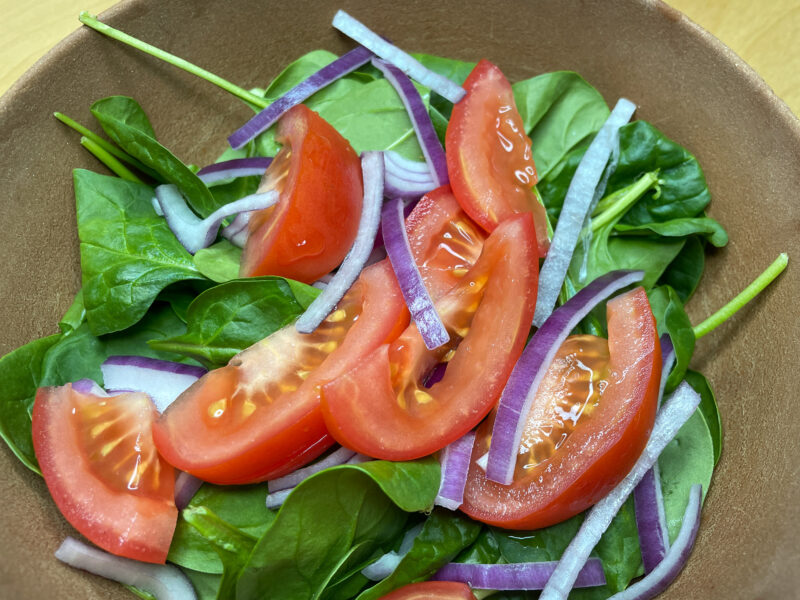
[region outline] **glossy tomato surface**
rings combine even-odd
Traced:
[[[461,510],[477,520],[509,529],[536,529],[558,523],[590,507],[617,485],[630,470],[645,446],[655,419],[661,371],[661,352],[654,319],[644,289],[638,288],[609,301],[607,308],[609,339],[581,336],[569,337],[561,347],[538,389],[529,413],[518,456],[514,480],[509,487],[490,481],[475,461],[488,451],[494,418],[487,419],[478,430]]]
[[[310,462],[334,443],[325,426],[319,406],[319,386],[352,369],[358,361],[381,344],[394,340],[408,324],[407,311],[388,260],[367,268],[336,309],[313,334],[299,334],[291,324],[235,357],[226,367],[212,371],[187,390],[163,415],[155,427],[155,440],[161,452],[173,464],[205,480],[220,483],[245,483],[278,477]],[[461,280],[480,252],[484,237],[479,228],[465,215],[446,187],[422,199],[409,217],[408,235],[424,281],[436,298]]]
[[[539,255],[544,257],[549,246],[547,234],[547,216],[533,189],[538,179],[532,156],[531,145],[515,103],[511,85],[498,67],[486,60],[481,60],[463,83],[468,95],[454,106],[446,134],[447,162],[451,186],[460,204],[471,218],[488,231],[492,231],[504,220],[517,213],[532,213],[534,218]]]
[[[80,393],[69,384],[62,387],[38,389],[32,416],[34,448],[47,486],[59,510],[78,531],[96,545],[114,554],[146,562],[165,563],[176,524],[178,512],[174,503],[174,469],[159,457],[152,440],[151,425],[158,413],[148,395],[131,393],[108,397]]]
[[[249,233],[240,264],[240,276],[278,275],[308,283],[315,281],[339,265],[354,241],[361,212],[363,190],[360,160],[348,141],[320,116],[303,105],[298,105],[287,112],[279,121],[277,139],[283,146],[265,174],[259,187],[261,192],[273,189],[280,191],[280,199],[275,206],[253,213],[249,222]]]
[[[460,437],[475,426],[494,406],[524,346],[535,306],[538,277],[536,241],[530,214],[507,218],[486,240],[481,256],[461,281],[436,303],[436,308],[451,337],[450,343],[434,350],[427,350],[414,323],[393,343],[380,347],[351,371],[323,387],[323,411],[329,431],[343,445],[373,457],[391,460],[409,460],[430,454]],[[430,371],[440,362],[448,363],[443,379],[427,389],[423,382]]]
[[[388,595],[382,596],[380,600],[475,600],[475,597],[466,583],[454,582],[427,581],[419,583],[409,584],[392,592]]]

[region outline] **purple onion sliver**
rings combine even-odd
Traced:
[[[169,373],[191,376],[198,378],[206,374],[207,370],[203,367],[148,357],[131,355],[111,355],[103,363],[104,366],[129,366]]]
[[[358,453],[348,460],[346,464],[352,465],[356,464],[360,464],[365,462],[369,462],[374,460],[373,458],[363,454]]]
[[[266,108],[258,113],[228,138],[229,143],[234,150],[240,148],[273,125],[285,112],[296,105],[301,103],[316,92],[367,63],[372,56],[372,52],[363,47],[359,46],[338,58],[289,90]]]
[[[69,537],[67,537],[55,553],[57,559],[69,565],[126,585],[134,586],[151,594],[160,600],[196,600],[196,595],[193,587],[188,578],[176,566],[146,563],[114,555]]]
[[[389,198],[416,199],[437,187],[435,180],[431,173],[427,163],[408,160],[393,151],[384,152],[385,174],[384,195]]]
[[[614,293],[643,278],[644,271],[613,271],[594,280],[551,314],[529,341],[514,368],[501,396],[493,429],[486,474],[490,480],[506,485],[511,484],[516,463],[516,457],[527,416],[539,385],[560,346],[577,324],[598,304]]]
[[[413,257],[408,239],[403,216],[403,204],[401,200],[395,199],[387,202],[383,207],[381,219],[381,226],[385,247],[405,301],[427,348],[432,350],[448,342],[450,337],[438,314]]]
[[[669,548],[669,541],[658,465],[657,461],[651,469],[647,471],[633,492],[635,509],[635,516],[645,574],[651,572],[663,559]]]
[[[87,378],[85,378],[71,383],[72,388],[76,391],[82,394],[88,394],[103,397],[110,395],[106,391],[94,381]]]
[[[434,368],[427,377],[424,382],[424,387],[429,388],[443,379],[447,367],[447,363],[438,363]]]
[[[702,499],[702,484],[695,484],[690,489],[689,498],[679,533],[663,560],[649,573],[643,578],[632,584],[626,589],[612,596],[609,600],[649,600],[664,591],[683,569],[688,561],[699,529]]]
[[[174,498],[175,504],[179,511],[184,509],[190,502],[202,485],[203,481],[196,477],[184,471],[180,471],[176,477]]]
[[[238,247],[243,248],[245,245],[249,236],[249,222],[252,212],[240,212],[230,224],[222,229],[220,233],[223,237]]]
[[[540,600],[562,600],[566,599],[581,569],[588,559],[591,552],[624,503],[644,476],[656,462],[661,453],[699,406],[700,397],[686,382],[682,382],[658,412],[651,435],[642,453],[632,469],[616,487],[589,510],[578,532],[565,550],[556,568],[540,596]]]
[[[372,64],[381,71],[389,82],[396,90],[408,114],[417,136],[421,148],[435,183],[434,187],[439,187],[449,183],[446,158],[445,153],[423,101],[415,86],[405,73],[396,67],[380,59],[372,58]]]
[[[290,489],[281,490],[273,493],[269,493],[266,497],[266,507],[271,510],[278,508],[282,505],[294,489],[295,488],[288,488]]]
[[[398,68],[413,79],[436,92],[454,104],[459,101],[467,94],[463,88],[445,77],[426,68],[418,61],[374,32],[342,10],[338,10],[331,25],[346,35],[367,48],[381,58]]]
[[[296,470],[282,477],[268,481],[268,489],[270,493],[276,492],[294,487],[310,476],[327,468],[339,465],[344,464],[356,454],[356,452],[344,447],[340,447],[322,459],[316,462]]]
[[[471,456],[475,438],[475,432],[471,431],[444,448],[441,457],[441,479],[439,491],[433,503],[452,511],[457,510],[463,503],[464,490],[469,470]]]
[[[198,177],[206,183],[210,183],[220,180],[245,176],[262,175],[270,165],[273,159],[269,157],[249,157],[232,159],[212,164],[202,168],[197,173]]]
[[[478,589],[507,590],[539,590],[543,588],[557,565],[557,560],[540,562],[501,564],[484,564],[450,563],[441,568],[432,578],[433,580],[462,582]],[[604,585],[606,581],[601,561],[596,558],[590,558],[581,570],[575,582],[575,587],[591,587]]]

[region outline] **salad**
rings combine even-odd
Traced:
[[[247,91],[186,63],[179,64],[262,110],[232,136],[218,163],[201,169],[182,163],[158,139],[143,109],[134,99],[116,96],[96,101],[91,110],[111,143],[67,116],[56,114],[116,176],[74,171],[83,286],[55,335],[33,341],[0,359],[0,373],[7,382],[0,434],[24,465],[43,475],[58,508],[80,533],[110,554],[68,539],[56,555],[64,561],[120,580],[142,597],[258,598],[513,598],[543,590],[541,597],[653,597],[676,576],[696,536],[700,507],[721,451],[721,423],[709,382],[688,367],[695,343],[772,281],[787,263],[785,254],[725,308],[694,328],[683,310],[702,276],[705,247],[726,245],[725,228],[704,213],[710,199],[702,170],[690,153],[645,121],[630,121],[634,105],[622,100],[611,112],[599,92],[573,72],[548,73],[510,85],[498,66],[402,52],[342,12],[333,23],[361,44],[341,57],[315,50],[292,62],[266,89]],[[175,64],[180,61],[82,14],[84,24]]]

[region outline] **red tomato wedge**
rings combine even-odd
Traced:
[[[538,275],[536,240],[530,215],[519,215],[504,221],[486,241],[480,258],[459,283],[436,303],[436,308],[451,337],[451,343],[431,351],[427,350],[417,329],[413,323],[396,341],[378,348],[353,370],[322,387],[322,408],[329,431],[342,445],[373,457],[391,460],[409,460],[430,454],[460,437],[475,426],[494,406],[525,344],[535,306]],[[449,362],[443,379],[428,389],[421,383],[433,367],[441,361]]]
[[[538,529],[563,521],[595,504],[623,479],[639,457],[649,437],[655,418],[661,372],[661,353],[655,322],[643,287],[610,300],[607,306],[609,339],[575,335],[565,340],[543,379],[530,410],[517,461],[514,481],[509,487],[489,481],[475,461],[488,451],[494,415],[478,429],[461,511],[480,521],[508,529]]]
[[[458,582],[430,581],[417,583],[409,584],[398,589],[382,597],[378,600],[476,600],[468,584]]]
[[[504,220],[517,213],[532,213],[534,218],[539,256],[545,256],[549,245],[547,233],[547,216],[533,189],[538,179],[531,151],[531,144],[516,106],[510,83],[495,65],[484,59],[479,62],[462,85],[468,94],[454,106],[446,133],[447,163],[451,186],[458,201],[471,218],[488,231],[492,231]]]
[[[298,105],[288,111],[279,121],[277,139],[283,146],[265,174],[258,191],[280,190],[280,198],[277,204],[252,215],[249,224],[249,233],[240,264],[240,276],[279,275],[310,284],[339,265],[354,241],[361,213],[363,190],[360,160],[348,141],[320,116],[303,105]]]
[[[209,373],[187,390],[162,416],[153,429],[158,450],[174,465],[204,480],[225,484],[247,483],[280,477],[313,460],[334,443],[325,426],[319,406],[319,387],[353,368],[364,357],[380,345],[394,340],[408,324],[407,311],[388,260],[366,269],[335,310],[313,334],[299,334],[291,324],[236,356],[227,366]],[[409,219],[409,237],[422,274],[432,293],[437,297],[459,281],[480,252],[484,235],[464,214],[446,187],[422,199]]]
[[[151,563],[165,563],[179,512],[174,505],[174,469],[159,457],[152,440],[151,425],[157,416],[156,408],[146,394],[129,393],[111,397],[101,397],[79,393],[68,384],[62,387],[40,388],[37,393],[32,414],[32,430],[34,447],[46,484],[61,513],[78,531],[96,545],[114,554]]]

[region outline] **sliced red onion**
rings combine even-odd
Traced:
[[[369,462],[374,460],[373,458],[363,454],[358,453],[348,460],[346,464],[360,464],[365,462]]]
[[[417,199],[437,187],[428,167],[427,163],[408,160],[392,151],[384,152],[386,173],[385,180],[384,195],[389,198]],[[397,159],[390,158],[392,154],[397,155]],[[424,170],[420,171],[420,165]]]
[[[413,546],[415,540],[423,528],[422,522],[407,531],[397,551],[392,551],[385,554],[378,559],[361,570],[361,574],[373,581],[379,581],[391,575]]]
[[[445,153],[423,101],[415,86],[405,73],[395,66],[377,58],[372,58],[372,64],[382,72],[385,77],[398,93],[411,121],[431,175],[435,183],[434,188],[449,184],[449,180]]]
[[[207,185],[223,180],[249,176],[262,176],[272,161],[272,158],[266,157],[251,157],[249,158],[238,158],[212,164],[202,168],[197,172],[197,176]]]
[[[204,482],[203,481],[187,472],[179,471],[176,478],[174,488],[174,493],[175,505],[179,511],[184,509],[189,504],[191,500],[200,488]]]
[[[76,391],[82,394],[89,394],[102,397],[106,397],[110,395],[100,386],[94,381],[90,379],[82,379],[72,383],[72,388]]]
[[[105,385],[108,389],[127,390],[146,393],[150,396],[159,412],[163,412],[180,394],[207,372],[205,368],[180,363],[138,356],[111,356],[102,363],[101,368]]]
[[[690,488],[689,499],[679,533],[663,560],[647,575],[624,590],[612,596],[609,600],[648,600],[663,592],[678,575],[685,566],[691,553],[699,529],[702,500],[702,484],[695,484]]]
[[[591,552],[621,507],[644,476],[653,466],[666,445],[675,437],[681,427],[691,416],[699,405],[700,397],[686,382],[682,382],[658,412],[650,438],[644,450],[630,472],[613,490],[590,509],[579,530],[566,549],[541,595],[539,600],[561,600],[566,599],[581,569],[586,562]]]
[[[470,464],[470,460],[475,438],[475,432],[471,431],[443,449],[441,457],[441,478],[439,491],[433,503],[455,512],[463,503],[463,495]]]
[[[603,176],[607,164],[618,141],[619,128],[629,121],[637,106],[624,98],[619,100],[605,123],[593,140],[580,162],[570,183],[549,249],[540,272],[537,303],[533,321],[534,326],[540,327],[552,312],[561,289],[576,246],[591,206],[597,188]]]
[[[451,102],[456,103],[462,99],[466,93],[463,88],[445,77],[426,68],[418,61],[402,50],[390,43],[342,10],[338,10],[333,20],[333,26],[381,58],[398,68],[413,79],[436,92]]]
[[[276,492],[294,487],[307,478],[314,474],[330,467],[347,463],[347,461],[356,455],[356,452],[344,447],[340,447],[321,460],[307,466],[298,469],[282,477],[272,480],[268,482],[268,489],[270,493]]]
[[[384,205],[381,218],[381,227],[385,247],[406,303],[427,348],[432,350],[448,342],[450,337],[437,312],[414,259],[407,236],[403,212],[404,206],[400,199],[392,199]]]
[[[639,536],[641,552],[645,573],[649,573],[659,564],[666,554],[669,548],[669,539],[658,462],[653,465],[633,491],[634,499],[636,523]],[[669,336],[665,334],[660,339],[662,355],[662,374],[658,402],[660,406],[669,373],[675,360],[675,352]]]
[[[363,153],[361,161],[362,165],[364,192],[361,216],[356,237],[350,250],[336,273],[329,283],[296,322],[296,329],[301,333],[312,333],[328,315],[359,276],[369,257],[373,247],[380,220],[384,181],[384,164],[381,152],[372,151]]]
[[[294,488],[287,489],[272,493],[269,493],[266,497],[266,507],[271,510],[279,508],[285,501],[294,489]]]
[[[614,293],[633,283],[640,281],[645,273],[641,271],[613,271],[596,279],[581,290],[572,298],[553,312],[532,337],[514,368],[500,399],[493,429],[486,473],[487,478],[508,486],[513,479],[517,453],[528,414],[540,383],[560,346],[575,327],[594,307]]]
[[[126,585],[133,586],[153,595],[158,600],[196,600],[196,595],[191,583],[181,570],[172,565],[151,564],[113,555],[69,537],[67,537],[55,553],[57,559],[69,565]]]
[[[278,202],[279,194],[276,190],[249,195],[221,207],[204,219],[197,217],[189,207],[176,186],[172,184],[164,184],[156,187],[155,192],[161,209],[170,228],[187,251],[194,254],[199,250],[212,244],[216,238],[220,225],[225,218],[243,212],[265,209]]]
[[[229,240],[233,244],[241,248],[245,246],[249,233],[248,223],[253,212],[240,212],[228,226],[224,227],[220,233],[224,238]]]
[[[252,118],[228,138],[229,143],[234,150],[240,148],[273,125],[284,113],[294,106],[301,103],[316,92],[365,64],[371,59],[372,53],[367,48],[357,47],[322,68],[292,88]]]
[[[427,377],[424,382],[425,387],[429,388],[443,379],[447,367],[447,363],[438,363],[434,368]]]
[[[474,588],[497,590],[542,590],[557,566],[557,561],[538,562],[499,564],[484,564],[450,563],[441,568],[431,579],[442,581],[456,581],[466,583]],[[591,557],[578,574],[574,587],[591,587],[604,585],[606,582],[601,560]]]

